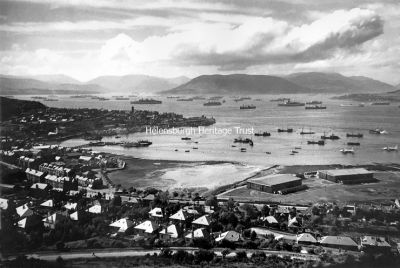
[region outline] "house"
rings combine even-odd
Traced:
[[[121,198],[122,204],[136,204],[138,203],[138,199],[134,197],[128,196],[122,196],[121,194]]]
[[[122,218],[114,222],[109,225],[110,227],[114,227],[118,228],[118,232],[125,232],[130,228],[133,226],[133,222],[130,220],[126,218]]]
[[[193,221],[192,224],[197,225],[203,226],[207,226],[207,227],[211,224],[211,220],[209,216],[207,215],[203,215],[205,216],[202,216]]]
[[[303,233],[298,235],[296,240],[297,244],[306,244],[304,245],[312,244],[316,244],[317,242],[317,240],[311,234],[307,233]]]
[[[90,213],[96,214],[100,214],[102,213],[102,209],[101,205],[94,205],[86,210]]]
[[[77,206],[77,203],[66,202],[68,203],[63,206],[68,210],[76,210]]]
[[[234,242],[238,242],[240,239],[240,234],[238,232],[234,231],[228,231],[223,233],[222,233],[214,240],[217,242],[225,241]]]
[[[146,196],[147,197],[142,198],[142,202],[143,201],[147,203],[151,203],[150,202],[155,200],[155,198],[154,194],[150,194]]]
[[[24,205],[17,207],[16,210],[17,214],[22,218],[24,217],[28,217],[32,215],[33,215],[33,211],[28,207],[28,204],[24,204]]]
[[[48,200],[40,204],[40,206],[49,207],[54,207],[54,203],[53,200],[49,199],[51,200]]]
[[[170,215],[169,219],[179,221],[186,221],[188,217],[187,216],[186,212],[182,209],[180,209],[180,210],[171,216]]]
[[[382,237],[369,236],[365,236],[361,238],[361,247],[363,251],[370,252],[384,252],[391,251],[391,247],[389,243]]]
[[[43,172],[28,168],[25,171],[28,182],[35,183],[40,182],[42,181],[44,177],[44,173]]]
[[[210,237],[210,233],[204,228],[199,228],[193,231],[192,231],[186,235],[185,234],[185,238],[186,240],[201,239],[199,238],[209,239]]]
[[[159,233],[160,234],[160,238],[164,240],[170,240],[179,238],[179,237],[181,233],[180,229],[174,224],[172,224],[167,227],[167,228],[162,229]]]
[[[158,230],[159,226],[158,224],[153,221],[149,220],[147,220],[134,227],[137,231],[138,229],[138,233],[141,234],[147,235],[152,234]]]
[[[18,227],[21,228],[28,230],[30,229],[39,228],[43,223],[40,216],[34,214],[32,215],[24,218],[17,222]]]
[[[277,220],[274,216],[267,216],[265,217],[261,217],[261,219],[264,223],[266,225],[272,227],[277,227],[279,226],[279,222]]]
[[[353,240],[349,237],[339,236],[325,236],[320,239],[319,243],[323,246],[327,247],[338,248],[348,250],[358,250],[358,244]]]
[[[0,198],[0,209],[6,210],[8,207],[8,200],[3,198]]]
[[[56,224],[65,219],[66,217],[65,215],[57,212],[51,215],[50,215],[42,220],[44,225],[46,228],[55,229]]]
[[[82,212],[75,211],[75,212],[69,215],[70,219],[74,221],[78,221],[80,217],[81,213]]]
[[[163,218],[163,216],[162,209],[158,207],[155,207],[157,208],[153,208],[149,213],[149,216],[155,218]]]
[[[51,189],[51,186],[45,183],[36,183],[32,185],[30,189],[31,195],[37,197],[45,197],[47,196],[47,192]]]

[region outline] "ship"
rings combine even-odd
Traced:
[[[360,143],[358,142],[348,142],[347,145],[352,146],[360,146]]]
[[[279,132],[283,132],[292,133],[293,132],[293,128],[281,129],[279,127],[277,131]]]
[[[387,131],[379,128],[375,128],[377,129],[369,130],[370,135],[371,134],[387,134]]]
[[[342,148],[344,149],[340,149],[340,153],[341,152],[344,154],[354,154],[354,149],[352,148],[348,149],[350,148]]]
[[[275,99],[271,99],[270,102],[286,102],[290,101],[290,98],[279,98]]]
[[[359,138],[363,138],[363,134],[361,133],[355,133],[357,134],[351,133],[346,133],[346,137],[352,137]]]
[[[38,96],[34,96],[30,98],[35,99],[41,99],[45,100],[46,98],[47,97]]]
[[[326,106],[318,105],[313,105],[311,106],[306,106],[305,109],[308,110],[314,109],[316,110],[320,109],[324,109],[328,108]]]
[[[100,101],[108,101],[109,99],[108,98],[100,97],[97,99]]]
[[[145,140],[140,140],[136,142],[126,142],[121,145],[125,148],[138,147],[147,147],[151,145],[152,143],[152,142]]]
[[[132,104],[161,104],[162,102],[163,101],[152,99],[140,99],[138,100],[129,102]]]
[[[195,99],[191,98],[179,98],[181,99],[177,99],[177,101],[192,101]]]
[[[332,134],[329,136],[325,136],[325,134],[321,136],[321,139],[325,140],[324,139],[336,140],[340,139],[340,137],[336,135]]]
[[[218,100],[223,98],[223,96],[213,96],[208,99],[210,100]]]
[[[313,101],[309,102],[306,102],[307,105],[318,105],[322,104],[322,101]]]
[[[119,100],[129,100],[129,98],[127,97],[117,97],[114,99]]]
[[[314,134],[316,133],[310,130],[308,131],[304,131],[302,128],[302,132],[301,130],[300,135],[313,134]]]
[[[243,138],[235,138],[234,141],[234,143],[245,143],[250,145],[253,146],[253,141],[249,138],[241,139]]]
[[[366,105],[364,103],[356,104],[358,105],[353,104],[349,103],[351,104],[340,104],[341,107],[363,107]]]
[[[307,141],[307,144],[310,144],[315,145],[313,144],[320,145],[325,145],[325,141],[324,140],[321,140],[317,141]]]
[[[222,105],[221,102],[215,101],[210,101],[208,102],[203,104],[203,106],[218,106]]]
[[[44,101],[58,101],[58,99],[50,98],[45,98]]]
[[[390,105],[390,102],[372,102],[371,105]]]
[[[290,101],[286,101],[282,103],[279,103],[278,106],[292,107],[305,106],[305,103],[293,101],[288,100]]]
[[[256,106],[254,105],[241,105],[240,108],[241,110],[252,109],[256,109]]]
[[[398,145],[391,147],[389,146],[382,148],[383,150],[388,151],[398,151]]]
[[[257,133],[253,134],[256,136],[260,136],[264,137],[271,136],[271,133],[267,132],[263,132],[261,133]]]
[[[181,140],[191,140],[191,138],[189,137],[182,137]]]
[[[195,96],[194,98],[193,96],[193,100],[204,100],[207,98],[199,96]]]
[[[240,98],[234,99],[235,103],[236,102],[247,100],[251,100],[251,97],[242,97]]]

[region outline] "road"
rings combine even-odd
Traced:
[[[94,249],[92,250],[85,250],[74,252],[41,252],[26,254],[27,258],[32,257],[44,260],[51,261],[55,261],[58,257],[62,257],[64,260],[85,259],[103,258],[128,257],[137,257],[156,254],[160,254],[161,249],[150,249],[152,250],[138,249]],[[319,260],[319,256],[315,255],[306,254],[283,251],[259,250],[250,250],[240,249],[235,252],[233,251],[225,257],[235,257],[237,251],[245,250],[249,259],[254,252],[264,252],[267,256],[274,255],[281,257],[290,256],[288,257],[293,258],[307,260]],[[181,248],[169,248],[174,252],[180,250],[184,250],[188,252],[193,253],[198,250],[198,248],[183,247]],[[224,249],[220,248],[212,249],[217,256],[221,257]],[[7,259],[11,259],[16,258],[11,256]]]

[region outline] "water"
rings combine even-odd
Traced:
[[[203,107],[204,100],[196,100],[192,102],[181,102],[163,97],[156,97],[164,102],[160,105],[135,105],[135,109],[144,109],[178,113],[187,116],[198,116],[203,115],[216,118],[217,123],[211,127],[231,129],[234,133],[234,127],[253,128],[257,132],[266,131],[271,132],[271,137],[253,137],[254,146],[236,143],[236,147],[232,147],[234,138],[252,136],[232,134],[227,136],[221,135],[196,134],[191,136],[192,141],[184,141],[180,139],[185,135],[176,136],[172,135],[151,135],[144,133],[129,134],[118,139],[111,137],[105,137],[102,141],[135,141],[139,139],[149,139],[154,144],[147,148],[124,148],[117,146],[96,147],[95,150],[133,156],[141,158],[155,159],[197,161],[218,160],[238,162],[246,164],[263,166],[276,164],[283,165],[306,164],[367,164],[376,162],[385,163],[400,163],[400,153],[383,151],[382,147],[400,144],[400,110],[397,103],[387,106],[342,107],[340,103],[352,103],[348,101],[331,100],[328,95],[312,95],[303,94],[290,96],[297,101],[323,100],[327,110],[306,110],[302,107],[278,107],[276,103],[268,100],[288,96],[280,95],[252,96],[253,99],[260,98],[264,101],[247,101],[235,103],[231,97],[225,97],[226,102],[222,106],[210,107]],[[104,101],[93,100],[89,98],[77,99],[66,96],[60,96],[58,102],[43,102],[47,105],[53,107],[119,109],[130,110],[132,106],[129,101],[118,101],[114,100]],[[333,133],[342,138],[336,141],[327,140],[325,146],[307,145],[307,140],[317,140],[324,134],[329,135]],[[350,147],[345,144],[350,141],[359,141],[362,146],[354,146],[355,154],[344,155],[338,150]],[[369,134],[368,129],[382,128],[388,131],[388,135],[377,135]],[[74,139],[60,143],[64,145],[76,145],[88,142],[80,139]],[[346,133],[364,133],[364,139],[346,138]],[[239,110],[241,104],[254,104],[258,107],[254,110]],[[277,128],[288,128],[294,128],[294,133],[277,133]],[[298,133],[302,128],[317,132],[313,135],[302,135]],[[289,155],[295,147],[301,147],[298,154]],[[241,147],[247,148],[247,152],[239,152]],[[31,96],[23,96],[25,100]]]

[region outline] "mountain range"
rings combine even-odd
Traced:
[[[242,74],[220,75],[202,75],[192,79],[186,77],[164,78],[142,75],[108,76],[101,76],[86,82],[82,82],[70,77],[61,74],[55,75],[42,75],[29,77],[0,75],[0,95],[37,94],[76,94],[107,93],[112,92],[125,94],[138,93],[154,93],[174,95],[199,95],[203,94],[226,95],[234,94],[238,95],[255,94],[285,94],[308,93],[352,94],[389,92],[400,89],[400,85],[395,86],[363,76],[346,76],[336,73],[310,72],[306,73],[295,73],[283,76],[271,75],[252,75]]]

